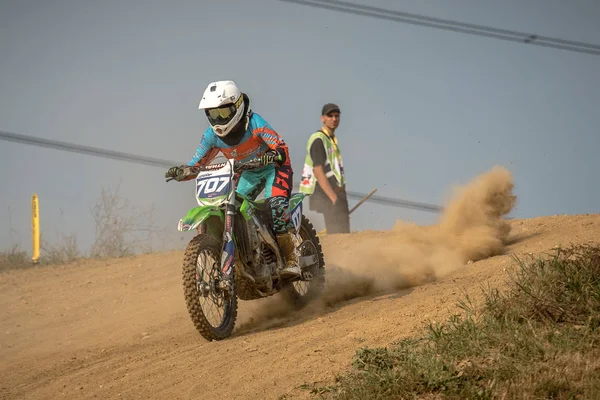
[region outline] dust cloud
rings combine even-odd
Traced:
[[[292,319],[299,321],[323,312],[340,302],[363,296],[399,290],[424,284],[440,278],[462,267],[470,261],[475,261],[503,253],[510,231],[510,223],[501,217],[511,212],[517,198],[512,192],[514,186],[512,174],[503,167],[497,166],[476,177],[468,184],[454,188],[452,197],[446,206],[437,224],[429,226],[420,226],[410,223],[397,222],[391,231],[379,232],[360,232],[347,235],[332,235],[323,239],[326,264],[326,288],[323,296],[301,312],[291,312],[291,307],[283,302],[279,296],[248,303],[247,321],[240,321],[241,331],[253,328],[269,328],[288,323]]]

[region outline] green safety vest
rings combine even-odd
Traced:
[[[315,139],[321,139],[323,143],[326,153],[326,158],[325,165],[329,165],[331,167],[331,171],[325,173],[326,177],[330,178],[333,174],[339,186],[345,186],[345,180],[343,164],[340,150],[336,139],[332,140],[327,134],[320,130],[311,135],[308,141],[306,149],[306,154],[304,166],[302,173],[302,180],[299,188],[300,192],[311,195],[314,192],[317,181],[313,171],[313,161],[310,155],[310,148]]]

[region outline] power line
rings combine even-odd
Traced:
[[[140,156],[112,150],[108,150],[87,146],[41,138],[25,135],[0,131],[0,139],[14,142],[48,148],[52,148],[65,151],[108,158],[118,160],[144,164],[152,166],[163,167],[169,168],[175,164],[171,161],[148,157]]]
[[[391,205],[400,206],[404,208],[409,208],[423,211],[436,212],[440,212],[444,209],[437,205],[427,204],[419,202],[415,202],[406,200],[398,200],[387,197],[373,195],[365,201],[370,201],[381,204],[386,205]],[[361,199],[367,195],[365,194],[351,191],[346,191],[347,195],[352,198]]]
[[[65,142],[47,139],[26,135],[0,131],[0,139],[7,141],[48,148],[111,159],[166,168],[182,164],[178,162],[155,158],[136,155],[128,153]],[[381,204],[398,207],[409,208],[423,211],[434,212],[442,212],[442,207],[430,204],[380,196],[372,196],[366,200]],[[366,194],[351,191],[347,192],[348,197],[360,200],[364,198]]]
[[[600,45],[562,39],[485,26],[454,21],[376,7],[356,4],[339,0],[278,0],[280,1],[292,3],[364,16],[429,27],[498,39],[541,46],[595,55],[600,55]]]

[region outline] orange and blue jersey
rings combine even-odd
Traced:
[[[254,200],[264,188],[272,216],[273,228],[276,233],[285,233],[292,225],[289,213],[289,204],[293,183],[293,173],[287,145],[278,133],[258,114],[250,112],[248,127],[237,145],[227,145],[222,139],[218,137],[210,126],[205,131],[195,154],[187,165],[205,165],[215,158],[220,150],[226,158],[244,161],[262,155],[268,150],[284,151],[286,159],[282,166],[271,164],[262,168],[243,171],[235,191]]]
[[[203,135],[195,154],[187,165],[191,166],[196,165],[206,165],[217,156],[219,150],[227,158],[232,158],[239,161],[246,161],[252,158],[263,155],[268,149],[277,150],[283,149],[287,158],[284,165],[291,165],[290,161],[289,152],[287,145],[281,137],[271,126],[266,120],[256,113],[251,112],[247,130],[238,144],[230,146],[225,143],[222,139],[218,137],[210,126],[206,130]]]

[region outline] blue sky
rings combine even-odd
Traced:
[[[37,136],[185,162],[191,157],[208,122],[196,106],[209,81],[233,78],[251,98],[253,109],[267,119],[289,144],[297,181],[302,169],[306,139],[319,125],[320,106],[328,101],[339,103],[343,117],[338,131],[350,190],[366,193],[376,187],[379,195],[441,204],[453,185],[463,183],[499,163],[514,173],[518,203],[512,217],[523,218],[544,215],[600,212],[599,158],[600,142],[600,57],[393,22],[271,0],[218,2],[135,0],[0,1],[0,130]],[[171,228],[174,239],[183,236],[175,230],[180,217],[195,205],[192,183],[164,183],[163,169],[0,141],[1,196],[0,201],[0,248],[14,241],[29,248],[30,198],[34,192],[40,196],[42,232],[51,240],[57,232],[75,233],[84,248],[94,239],[90,209],[102,190],[122,180],[121,194],[140,207],[156,206],[156,223]],[[600,4],[596,1],[518,0],[447,0],[411,1],[392,0],[362,2],[380,7],[554,37],[600,44]],[[366,203],[352,215],[352,229],[389,229],[397,218],[427,224],[436,221],[436,214]],[[320,215],[315,224],[323,227]]]

